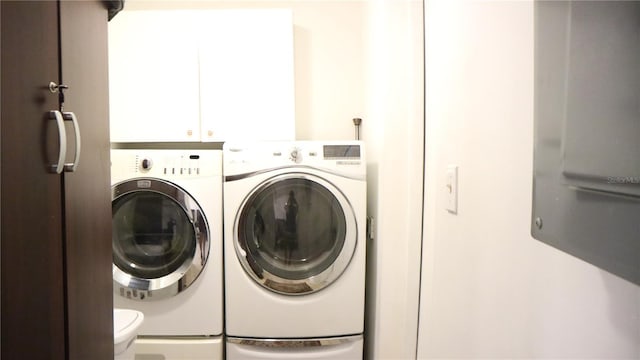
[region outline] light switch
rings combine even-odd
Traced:
[[[446,202],[445,209],[451,213],[457,214],[458,183],[457,179],[458,175],[458,166],[454,165],[449,165],[446,170],[445,195]]]

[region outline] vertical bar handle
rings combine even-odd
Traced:
[[[74,160],[72,163],[68,163],[64,164],[64,172],[75,172],[76,169],[79,163],[80,154],[81,150],[81,138],[80,131],[78,123],[77,118],[73,112],[63,112],[62,116],[65,121],[71,121],[73,125],[75,133],[75,151]]]
[[[59,142],[59,152],[58,159],[57,163],[50,166],[50,170],[54,173],[58,174],[62,173],[64,167],[64,163],[66,156],[66,148],[67,144],[65,127],[64,126],[63,117],[59,110],[51,110],[48,115],[50,120],[56,120],[58,130]]]

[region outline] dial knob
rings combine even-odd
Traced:
[[[292,148],[290,152],[290,160],[294,162],[295,163],[300,163],[302,160],[302,154],[299,148]]]
[[[141,167],[142,169],[147,171],[151,169],[153,165],[153,163],[151,159],[146,158],[144,159],[143,159],[141,163]]]

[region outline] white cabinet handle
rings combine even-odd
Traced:
[[[74,127],[75,135],[75,154],[73,163],[68,163],[64,164],[64,172],[74,172],[76,169],[79,163],[80,154],[81,150],[81,142],[80,131],[77,119],[73,112],[63,112],[62,116],[65,121],[71,121]]]
[[[67,144],[65,127],[64,126],[63,117],[60,111],[54,110],[49,111],[49,119],[56,120],[58,130],[59,140],[59,151],[58,160],[56,164],[51,165],[51,171],[58,174],[62,173],[64,167],[64,163],[66,156],[66,146]]]

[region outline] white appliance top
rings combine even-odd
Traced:
[[[254,172],[261,172],[291,167],[312,168],[358,179],[364,179],[366,172],[365,150],[363,141],[288,141],[284,142],[225,143],[223,147],[224,177],[243,175]]]

